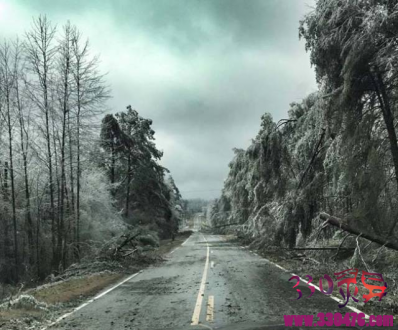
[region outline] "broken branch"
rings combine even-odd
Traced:
[[[343,239],[340,244],[335,255],[334,254],[333,258],[336,258],[344,242],[351,234],[349,232]]]
[[[361,232],[355,228],[351,227],[347,222],[337,217],[329,215],[329,214],[322,212],[320,214],[320,218],[324,220],[327,220],[328,224],[335,226],[352,234],[358,235],[361,234]],[[391,240],[387,242],[371,234],[363,233],[362,232],[361,238],[362,237],[379,244],[395,250],[398,250],[398,244],[396,240],[394,241]]]
[[[385,244],[383,245],[379,248],[375,257],[372,261],[373,264],[377,259],[381,250],[384,248]]]
[[[358,239],[362,236],[362,233],[361,233],[357,236],[356,241],[358,253],[362,261],[365,266],[365,267],[367,270],[367,272],[370,272],[369,268],[366,263],[361,253]]]
[[[321,145],[325,135],[326,131],[326,129],[324,128],[322,128],[322,132],[320,137],[318,141],[314,150],[314,152],[310,161],[310,162],[307,167],[300,180],[297,190],[299,190],[301,187],[307,174],[311,168],[316,158],[320,152],[319,148]]]

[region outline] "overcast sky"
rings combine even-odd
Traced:
[[[204,197],[209,198],[218,197],[228,170],[228,164],[233,156],[232,147],[246,148],[259,129],[261,114],[269,111],[276,120],[286,117],[289,103],[300,100],[316,89],[315,77],[302,41],[298,39],[299,20],[313,7],[313,0],[65,0],[0,0],[0,29],[2,36],[10,37],[23,34],[30,26],[32,17],[45,13],[51,21],[61,27],[68,19],[80,29],[90,40],[93,51],[101,55],[101,69],[107,74],[113,97],[107,106],[115,112],[124,110],[130,103],[142,116],[153,120],[157,138],[156,143],[164,152],[162,164],[169,168],[184,198]]]

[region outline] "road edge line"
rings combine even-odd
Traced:
[[[206,239],[202,233],[203,238],[206,242],[207,248],[206,256],[206,260],[203,274],[195,306],[194,311],[191,322],[191,325],[197,325],[199,324],[200,314],[202,306],[207,277],[208,270],[209,264],[210,248],[208,243]]]
[[[190,238],[191,238],[192,234],[180,245],[181,246],[185,246],[185,245]]]
[[[133,278],[140,274],[143,271],[140,271],[128,277],[112,287],[99,294],[93,298],[90,299],[77,307],[70,312],[66,313],[48,325],[47,325],[40,329],[41,330],[45,330],[54,325],[58,323],[66,318],[71,315],[83,308],[102,297]]]
[[[186,242],[190,239],[191,235],[184,241],[184,242],[175,248],[170,252],[168,253],[171,254],[172,254],[182,246],[184,246]]]
[[[266,258],[259,255],[256,256],[260,256],[259,257],[264,259],[268,262],[272,264],[278,268],[294,276],[298,276],[302,281],[308,284],[308,281],[297,275],[287,270],[283,267],[273,262]],[[365,313],[354,307],[348,305],[344,307],[346,307],[350,309],[354,312],[358,313],[362,313],[364,314],[366,319],[370,318],[369,317],[369,315]],[[328,295],[326,296],[340,303],[341,300],[338,298],[332,295]],[[315,287],[315,289],[319,291],[320,292],[322,292],[318,286],[314,284],[311,283],[311,285]]]
[[[350,309],[358,314],[359,313],[363,313],[368,320],[369,316],[369,315],[365,313],[354,307],[348,305],[344,306]],[[297,276],[304,282],[308,284],[310,284],[316,288],[319,292],[322,292],[318,286],[314,284],[310,283],[306,280],[295,274],[291,273],[293,276]],[[332,294],[327,296],[331,297],[330,298],[340,303],[341,300],[335,296],[332,295]]]

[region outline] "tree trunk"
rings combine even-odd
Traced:
[[[5,259],[7,263],[11,263],[13,257],[11,249],[11,245],[12,243],[10,235],[10,222],[8,214],[9,210],[7,208],[6,203],[4,203],[4,213],[5,217],[4,222],[5,227],[4,230],[4,236],[5,234],[4,243],[5,250],[4,252],[6,259]],[[9,187],[8,180],[9,182],[8,173],[9,169],[8,168],[8,162],[4,162],[4,175],[3,194],[4,200],[5,202],[9,202]],[[10,273],[14,271],[13,267],[9,267],[7,273],[7,279],[11,281],[12,281],[13,274]]]
[[[32,221],[30,199],[29,179],[28,172],[27,149],[28,140],[27,140],[25,145],[25,134],[27,139],[28,137],[26,131],[25,123],[23,115],[22,106],[19,94],[19,90],[18,81],[16,83],[16,92],[18,111],[19,116],[20,134],[20,141],[22,156],[23,164],[25,196],[26,218],[26,223],[28,242],[28,251],[34,251],[33,226]],[[33,266],[34,262],[34,254],[29,252],[28,255],[29,260],[28,261],[30,266]]]
[[[41,204],[39,198],[39,180],[37,180],[36,190],[37,206],[37,215],[36,234],[36,253],[37,271],[37,275],[40,280],[41,277],[41,269],[40,250],[40,231],[41,211]]]
[[[131,153],[129,149],[128,151],[128,165],[127,170],[128,168],[127,176],[127,180],[126,195],[125,214],[126,219],[128,217],[129,209],[130,193],[131,175]]]
[[[50,205],[50,211],[52,231],[52,243],[53,259],[55,256],[55,248],[56,244],[55,231],[55,214],[54,191],[53,178],[52,157],[51,144],[49,116],[48,94],[46,73],[45,72],[44,85],[44,93],[43,99],[44,97],[45,118],[46,134],[48,166],[49,174],[49,183]]]
[[[297,189],[298,190],[300,189],[303,183],[305,178],[312,166],[315,161],[316,158],[319,153],[320,149],[319,149],[322,143],[325,136],[326,130],[325,128],[322,128],[322,132],[320,137],[316,145],[311,159],[309,164],[308,165],[301,178],[298,186]]]
[[[375,78],[372,74],[371,76],[376,90],[376,92],[382,111],[383,118],[385,123],[388,135],[390,147],[394,168],[395,173],[395,177],[397,184],[397,190],[398,188],[398,149],[397,136],[395,131],[394,122],[394,117],[391,110],[389,97],[386,90],[382,76],[378,71]],[[387,235],[387,239],[392,235],[395,228],[398,222],[398,218],[396,218],[389,230]]]
[[[80,262],[80,179],[81,175],[80,152],[80,112],[81,108],[80,91],[80,85],[78,82],[77,87],[78,100],[77,123],[77,142],[76,140],[77,146],[77,179],[76,185],[77,183],[76,204],[76,250],[75,248],[77,258]]]
[[[63,254],[64,234],[64,209],[65,187],[65,146],[66,116],[66,112],[64,112],[63,117],[62,131],[61,146],[61,165],[60,163],[61,171],[60,197],[59,206],[59,224],[58,235],[57,256],[57,261],[60,262]]]
[[[75,206],[75,201],[74,182],[73,161],[73,153],[72,134],[70,122],[70,111],[68,111],[68,127],[69,159],[69,165],[70,175],[69,173],[70,181],[70,194],[71,202],[69,206],[70,220],[70,226],[69,230],[73,233],[70,236],[72,243],[75,238],[74,232],[76,231],[75,226],[76,228]]]
[[[58,251],[57,253],[60,261],[62,257],[62,263],[65,268],[66,263],[65,258],[66,253],[65,252],[66,247],[65,244],[65,207],[64,203],[66,186],[65,153],[66,137],[66,130],[68,111],[69,113],[68,104],[69,83],[70,65],[70,27],[68,24],[65,28],[65,34],[63,47],[63,56],[62,61],[64,61],[63,66],[64,64],[62,75],[63,85],[62,122],[61,149],[61,179],[60,198],[59,205],[60,203],[59,211],[60,223],[58,235]]]
[[[19,269],[18,246],[17,226],[16,211],[15,188],[14,172],[13,161],[13,142],[12,129],[11,116],[10,101],[11,103],[10,94],[10,90],[11,86],[7,86],[6,95],[6,102],[7,114],[6,112],[7,120],[8,135],[9,149],[9,167],[11,186],[11,192],[12,214],[13,231],[14,245],[14,263],[15,281],[18,282],[19,278]]]
[[[11,121],[9,105],[7,111],[8,123],[9,145],[10,176],[11,182],[11,189],[12,211],[12,215],[14,238],[14,252],[15,272],[15,276],[17,282],[19,278],[19,270],[18,249],[17,226],[16,211],[15,188],[14,172],[13,163],[13,145]]]
[[[112,138],[111,147],[111,183],[114,184],[115,182],[115,165],[116,161],[115,148],[113,139]],[[114,190],[113,188],[112,190]]]
[[[60,229],[60,215],[59,211],[61,198],[60,195],[60,181],[58,169],[58,162],[59,156],[58,158],[57,143],[57,137],[59,141],[58,133],[55,128],[55,121],[52,117],[53,144],[54,160],[55,160],[54,164],[55,172],[57,197],[57,211],[54,215],[55,226],[54,230],[55,240],[54,252],[53,263],[52,265],[54,269],[57,269],[60,261],[58,251],[59,242],[58,241]],[[55,205],[54,207],[54,213],[55,211]]]
[[[56,238],[55,207],[52,157],[50,127],[50,118],[49,89],[52,65],[55,54],[55,49],[52,44],[55,34],[55,30],[45,16],[41,16],[33,22],[32,30],[27,33],[26,49],[27,58],[31,68],[35,74],[37,79],[37,86],[31,91],[33,95],[38,91],[41,93],[40,100],[33,96],[32,100],[44,114],[45,118],[45,124],[44,137],[46,141],[46,153],[48,170],[49,182],[50,208],[52,255],[52,259],[55,260]],[[54,266],[54,261],[51,262]]]
[[[360,236],[381,245],[385,245],[385,246],[395,250],[398,250],[398,242],[394,240],[395,241],[385,241],[385,240],[375,236],[374,235],[361,232],[357,229],[350,226],[347,222],[348,221],[343,221],[342,219],[332,216],[324,212],[320,212],[320,218],[330,224],[348,232],[357,235],[363,234]]]

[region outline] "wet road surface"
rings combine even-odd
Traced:
[[[229,325],[235,324],[237,329],[244,329],[244,325],[251,324],[283,325],[283,314],[317,314],[318,312],[331,313],[339,312],[343,314],[352,311],[345,308],[339,309],[337,302],[317,291],[311,298],[305,298],[311,294],[306,284],[301,282],[299,286],[293,289],[295,281],[287,282],[291,275],[285,272],[266,260],[237,245],[225,241],[222,236],[194,233],[184,244],[168,255],[167,260],[159,265],[148,268],[110,292],[69,316],[49,329],[115,330],[134,329],[140,330],[169,329],[215,329],[226,326],[228,329],[236,328]],[[299,300],[293,300],[298,297],[294,289],[300,289],[304,296]]]

